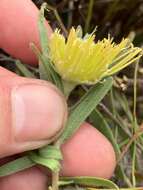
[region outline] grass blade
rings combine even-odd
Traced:
[[[91,88],[90,89],[81,99],[80,101],[74,108],[71,112],[69,116],[69,118],[65,130],[61,136],[59,140],[60,143],[62,143],[66,140],[77,130],[81,123],[85,121],[85,120],[95,108],[98,104],[103,98],[109,90],[111,88],[112,84],[112,79],[113,78],[109,77],[103,83],[99,83]]]
[[[112,182],[112,181],[100,178],[92,177],[85,176],[83,177],[66,177],[60,178],[64,181],[73,181],[74,184],[80,185],[88,187],[100,187],[113,188],[117,190],[119,190],[118,186]]]
[[[28,68],[18,60],[17,59],[15,63],[16,65],[16,66],[21,73],[26,77],[31,78],[36,78],[35,75],[31,72],[30,72]]]
[[[35,165],[36,165],[33,161],[28,158],[28,156],[24,156],[24,157],[19,158],[15,160],[1,166],[0,169],[0,177],[2,177],[10,175],[23,170],[34,166]]]

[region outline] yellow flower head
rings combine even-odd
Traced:
[[[61,75],[64,80],[75,83],[80,84],[80,83],[93,84],[97,82],[102,78],[113,74],[119,71],[140,58],[142,50],[141,48],[133,47],[133,44],[127,39],[123,39],[119,44],[115,44],[111,38],[105,39],[96,43],[94,42],[95,36],[94,34],[87,35],[83,38],[79,36],[79,29],[72,28],[67,39],[61,34],[60,34],[59,30],[55,30],[50,40],[50,57],[54,65],[56,71]]]

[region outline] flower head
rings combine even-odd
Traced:
[[[123,39],[119,44],[115,44],[111,38],[105,39],[105,38],[101,41],[94,42],[95,36],[94,34],[87,35],[83,38],[79,36],[79,29],[71,28],[67,41],[62,34],[60,34],[59,30],[55,30],[51,38],[49,46],[50,46],[50,57],[54,65],[56,71],[61,75],[64,80],[75,83],[80,84],[80,83],[93,84],[97,82],[102,78],[113,74],[117,72],[139,59],[142,55],[141,56],[142,48],[134,47],[132,43],[127,39]]]

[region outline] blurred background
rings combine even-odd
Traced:
[[[105,37],[109,33],[114,36],[116,40],[120,40],[123,37],[127,36],[131,31],[135,31],[136,35],[136,40],[135,38],[136,43],[142,44],[143,38],[143,0],[61,0],[33,0],[38,7],[44,2],[48,2],[50,10],[50,7],[57,10],[67,31],[72,26],[76,26],[81,25],[84,29],[85,32],[91,32],[98,25],[97,38],[101,38]],[[58,22],[55,20],[55,16],[53,12],[49,12],[48,18],[54,28],[56,27],[60,27]]]

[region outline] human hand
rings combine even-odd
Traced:
[[[46,144],[50,139],[54,135],[60,130],[66,120],[67,113],[66,108],[66,104],[62,96],[54,86],[46,82],[39,80],[20,77],[2,68],[1,67],[0,72],[1,79],[0,86],[1,95],[0,102],[1,105],[0,114],[1,129],[0,134],[0,156],[3,157],[2,162],[4,162],[8,159],[7,156],[16,154],[17,153],[40,147]],[[111,145],[104,136],[89,124],[84,123],[72,138],[62,146],[62,150],[64,159],[62,165],[61,175],[77,176],[78,175],[85,175],[109,178],[112,174],[115,167],[115,154]],[[36,65],[37,63],[36,59],[29,47],[29,43],[33,42],[39,45],[37,21],[38,15],[38,10],[30,0],[23,0],[23,2],[16,0],[9,1],[7,0],[1,0],[0,5],[0,22],[1,26],[0,41],[0,47],[13,56],[20,59],[24,62],[29,64]],[[16,190],[20,189],[23,190],[42,190],[46,189],[47,178],[45,174],[35,167],[28,170],[6,177],[0,179],[0,184],[1,190],[5,190],[12,189]],[[49,37],[52,31],[47,23],[47,28]],[[18,17],[20,22],[15,22]]]

